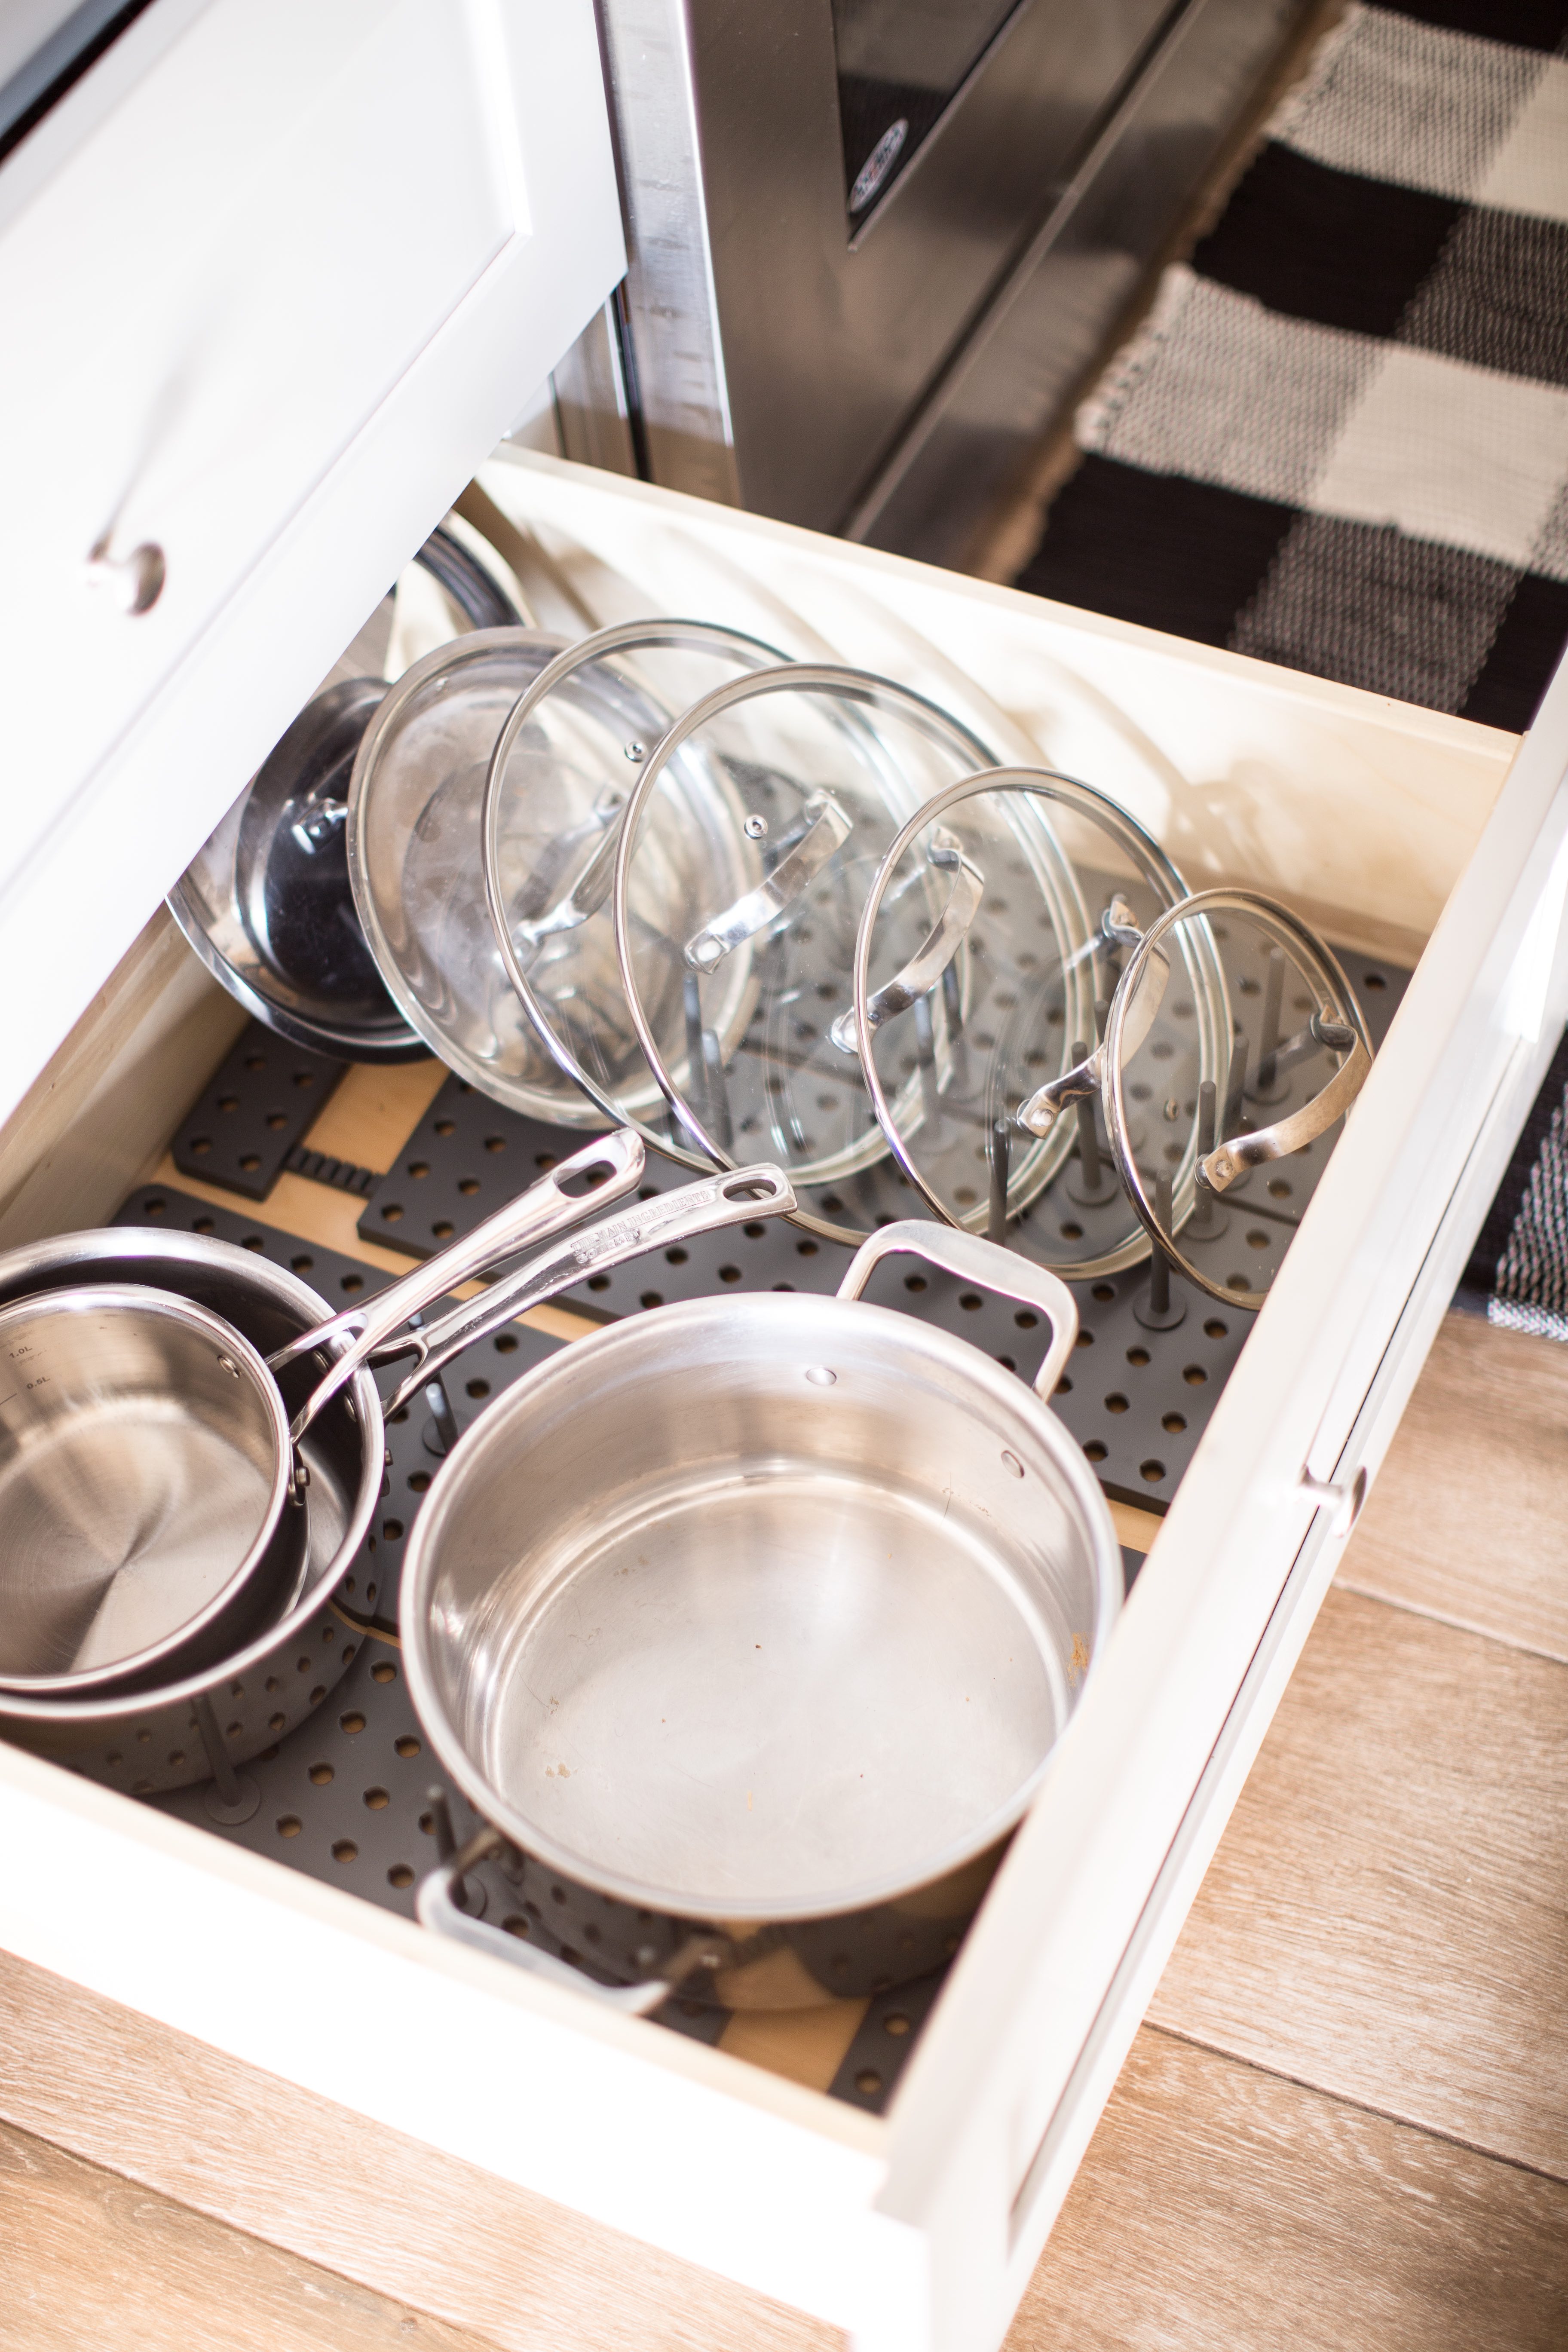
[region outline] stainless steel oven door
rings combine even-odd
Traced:
[[[616,119],[632,258],[619,317],[645,471],[655,480],[805,524],[951,559],[952,555],[877,522],[998,313],[1012,306],[1019,270],[1082,208],[1086,185],[1136,189],[1094,232],[1133,263],[1094,279],[1090,345],[1104,332],[1300,9],[1298,0],[775,0],[767,7],[737,7],[729,0],[598,0]],[[1068,387],[1085,308],[1053,294],[1035,371],[1050,410]],[[1039,384],[1021,401],[1009,389],[1004,441],[1041,430]]]

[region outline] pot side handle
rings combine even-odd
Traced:
[[[516,1969],[629,2015],[646,2015],[669,1996],[670,1985],[661,1978],[626,1987],[605,1986],[563,1960],[459,1908],[456,1891],[468,1869],[500,1848],[503,1842],[495,1832],[480,1832],[462,1851],[421,1881],[416,1892],[416,1912],[420,1924],[431,1931],[486,1953]]]
[[[860,1297],[876,1265],[886,1256],[900,1254],[914,1255],[940,1271],[1035,1307],[1044,1314],[1051,1328],[1051,1341],[1034,1383],[1035,1392],[1047,1402],[1051,1398],[1073,1352],[1079,1330],[1079,1314],[1069,1288],[1051,1272],[974,1234],[923,1220],[910,1218],[875,1231],[858,1250],[837,1296],[851,1301]]]

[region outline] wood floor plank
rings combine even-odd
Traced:
[[[1447,1317],[1339,1571],[1338,1583],[1560,1659],[1568,1659],[1568,1348],[1553,1341],[1499,1328],[1475,1317]]]
[[[1559,2352],[1568,2338],[1568,2188],[1145,2028],[1141,2031],[1006,2343],[1012,2352]]]
[[[0,2345],[5,2352],[85,2352],[88,2347],[135,2347],[135,2352],[186,2352],[196,2344],[222,2352],[494,2352],[489,2340],[447,2325],[204,2216],[35,2137],[0,2124]]]
[[[1565,2179],[1568,2168],[1568,1667],[1375,1601],[1331,1591],[1151,2006],[1151,2020],[1212,2046]]]
[[[835,2352],[841,2332],[345,2109],[0,1951],[0,2119],[256,2240],[444,2321],[465,2346],[472,2336],[506,2352],[702,2352],[732,2346],[749,2352]],[[5,2333],[7,2263],[0,2258],[0,2352],[163,2348],[166,2339],[125,2327],[14,2344]],[[180,2342],[225,2344],[205,2320]],[[338,2019],[323,2019],[323,2031],[353,2030]],[[345,2326],[342,2352],[360,2352]],[[323,2352],[338,2352],[338,2338],[323,2336]]]

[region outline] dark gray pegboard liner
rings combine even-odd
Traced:
[[[185,1175],[197,1177],[253,1201],[265,1201],[289,1160],[345,1073],[349,1065],[289,1044],[258,1023],[252,1020],[219,1066],[176,1130],[170,1150],[176,1167]]]
[[[1146,1330],[1134,1310],[1149,1282],[1147,1265],[1091,1283],[1072,1284],[1080,1318],[1079,1348],[1056,1407],[1112,1498],[1162,1513],[1175,1490],[1251,1327],[1251,1316],[1173,1283],[1186,1313],[1172,1330]],[[361,1239],[425,1256],[468,1231],[542,1171],[580,1146],[586,1134],[550,1127],[504,1109],[455,1076],[447,1080],[372,1197],[357,1225]],[[853,1254],[773,1219],[710,1236],[593,1278],[559,1302],[600,1319],[727,1290],[836,1291]],[[1039,1367],[1046,1335],[1030,1310],[901,1259],[879,1267],[866,1295],[876,1303],[901,1307],[963,1338],[1030,1381]],[[1223,1277],[1234,1267],[1251,1279],[1277,1264],[1333,1146],[1326,1136],[1268,1174],[1258,1171],[1246,1192],[1226,1204],[1230,1226],[1225,1240],[1208,1244]],[[1381,1045],[1409,978],[1392,965],[1345,955],[1346,968],[1361,995],[1374,1044]],[[663,1192],[689,1180],[687,1172],[650,1153],[646,1191]],[[915,1213],[918,1197],[903,1185],[901,1213]],[[1269,1182],[1289,1189],[1270,1200]]]

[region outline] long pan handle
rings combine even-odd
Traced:
[[[795,1209],[795,1196],[788,1179],[776,1165],[763,1163],[702,1179],[631,1207],[567,1237],[477,1297],[461,1302],[422,1330],[403,1333],[383,1348],[384,1358],[413,1352],[416,1360],[386,1405],[387,1413],[395,1412],[461,1349],[489,1335],[528,1309],[595,1273],[691,1237]]]
[[[639,1136],[623,1129],[583,1147],[460,1240],[364,1303],[345,1309],[295,1339],[268,1360],[273,1372],[341,1334],[351,1334],[351,1344],[332,1359],[325,1374],[290,1425],[296,1440],[363,1362],[383,1360],[409,1318],[459,1285],[579,1222],[605,1201],[620,1199],[636,1187],[643,1174],[647,1152]],[[569,1181],[596,1173],[603,1179],[595,1190],[579,1194],[565,1190]]]

